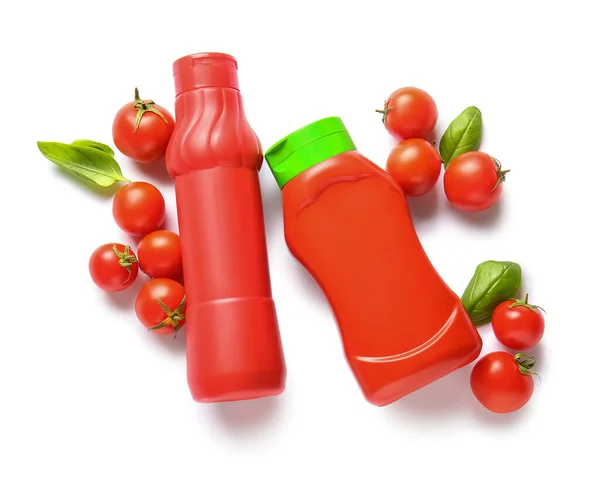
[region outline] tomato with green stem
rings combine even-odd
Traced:
[[[534,384],[532,375],[538,375],[532,370],[536,363],[536,358],[519,352],[515,356],[503,351],[497,351],[488,354],[480,359],[473,368],[470,379],[472,392],[480,403],[489,410],[496,413],[510,413],[522,408],[530,399],[534,390]]]
[[[141,289],[135,301],[135,311],[137,316],[140,321],[148,330],[158,334],[166,334],[175,333],[181,329],[185,323],[186,301],[185,291],[183,286],[174,280],[163,278],[149,280]]]
[[[527,350],[539,343],[543,336],[545,328],[545,321],[542,313],[543,309],[540,306],[529,304],[528,299],[528,293],[523,300],[513,299],[505,301],[496,307],[492,316],[492,327],[495,335],[499,342],[508,348],[518,351]]]
[[[139,95],[139,90],[135,88],[134,101],[123,106],[117,113],[113,122],[112,131],[114,143],[121,153],[130,158],[141,163],[148,163],[156,161],[165,156],[167,147],[174,128],[174,118],[168,110],[151,100],[142,100]]]
[[[427,138],[436,125],[438,117],[438,111],[434,99],[425,91],[415,87],[403,87],[393,92],[385,102],[383,110],[375,110],[383,115],[382,120],[386,129],[395,139],[400,140],[415,138]]]
[[[481,151],[473,151],[459,155],[448,164],[444,174],[444,189],[446,196],[450,203],[461,210],[470,211],[482,211],[492,206],[499,200],[507,173],[511,170],[503,170],[498,160]]]
[[[117,243],[107,243],[97,248],[90,257],[88,265],[90,274],[94,283],[103,290],[111,292],[118,292],[130,286],[135,280],[138,274],[138,262],[136,257],[130,246]]]

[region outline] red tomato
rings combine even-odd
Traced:
[[[113,140],[119,151],[130,158],[142,163],[147,163],[155,161],[165,156],[167,146],[174,128],[174,118],[165,108],[156,104],[150,100],[142,100],[136,87],[134,101],[123,106],[117,113],[114,119],[112,128]]]
[[[159,230],[146,235],[140,242],[138,246],[138,254],[140,269],[149,276],[155,278],[172,278],[178,275],[182,272],[181,246],[179,235],[173,232],[164,230]]]
[[[502,303],[495,308],[492,318],[492,327],[495,335],[499,342],[508,348],[518,351],[529,349],[538,343],[542,338],[545,326],[545,322],[539,306],[528,304],[528,295],[526,295],[524,300],[509,300]]]
[[[184,287],[176,281],[170,279],[160,278],[148,281],[141,289],[135,301],[135,311],[138,318],[143,325],[150,330],[158,334],[169,334],[178,331],[185,323],[186,300]]]
[[[398,140],[414,138],[426,138],[434,128],[437,122],[438,116],[438,111],[434,100],[428,93],[420,89],[413,87],[404,87],[393,92],[386,101],[383,110],[375,110],[383,115],[383,122],[386,128],[391,135]]]
[[[489,410],[496,413],[508,413],[518,410],[526,404],[533,394],[534,386],[532,375],[535,374],[531,370],[535,364],[536,359],[520,353],[514,356],[506,352],[498,351],[488,354],[480,359],[473,368],[470,380],[472,392],[481,404]]]
[[[386,168],[407,196],[420,196],[430,191],[436,183],[439,177],[441,170],[441,158],[438,152],[430,143],[425,140],[416,138],[406,140],[395,145],[392,149],[387,159]]]
[[[447,167],[444,176],[444,189],[447,197],[451,204],[460,209],[467,211],[483,211],[497,202],[501,194],[506,173],[511,170],[502,170],[500,163],[489,155],[479,151],[473,151],[461,155],[452,160]]]
[[[144,182],[132,182],[119,189],[113,200],[113,216],[118,226],[126,233],[136,236],[143,236],[160,228],[164,221],[165,217],[165,202],[163,197],[159,190],[152,184]]]
[[[93,281],[97,286],[106,291],[115,292],[123,290],[132,284],[136,279],[138,272],[138,261],[131,247],[116,243],[111,244],[105,244],[97,248],[92,254],[89,260],[89,271]]]

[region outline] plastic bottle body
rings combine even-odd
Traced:
[[[331,306],[339,328],[347,360],[367,400],[376,405],[386,405],[474,360],[481,352],[481,339],[457,297],[446,285],[430,263],[416,235],[404,195],[401,190],[385,172],[356,151],[349,151],[332,157],[303,171],[283,187],[284,228],[287,244],[294,257],[306,268],[322,289]]]
[[[176,62],[176,87],[180,92],[176,99],[176,125],[167,153],[167,169],[175,181],[179,227],[187,302],[186,342],[188,383],[193,398],[200,402],[230,401],[257,398],[281,393],[285,387],[286,372],[274,303],[272,299],[258,171],[262,162],[262,151],[259,141],[246,120],[240,92],[227,80],[237,80],[237,66],[232,58],[222,54],[191,56]],[[220,81],[224,87],[212,87]],[[216,76],[211,70],[216,67]]]

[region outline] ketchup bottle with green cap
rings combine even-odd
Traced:
[[[266,153],[265,157],[282,191],[285,238],[292,255],[306,268],[325,294],[337,322],[347,360],[367,400],[377,406],[387,405],[473,361],[481,351],[482,341],[456,294],[449,289],[429,261],[415,232],[406,200],[402,191],[387,173],[358,152],[341,119],[333,117],[317,121],[294,132],[273,145]]]

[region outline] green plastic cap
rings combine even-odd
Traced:
[[[314,122],[297,130],[280,140],[266,151],[265,158],[280,188],[293,178],[307,169],[325,160],[338,154],[356,149],[354,144],[345,126],[339,117],[328,117]]]

